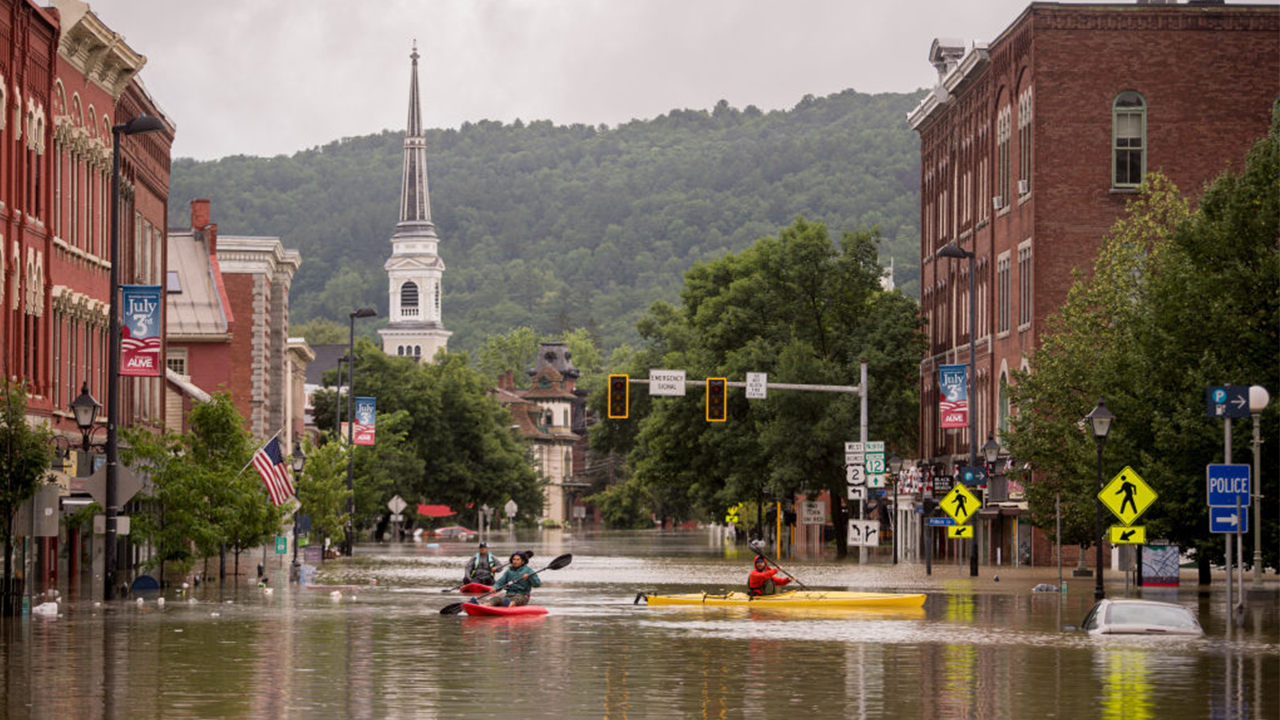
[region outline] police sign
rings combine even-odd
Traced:
[[[1250,466],[1245,464],[1209,464],[1206,468],[1208,506],[1213,507],[1246,507],[1250,505],[1251,486]]]

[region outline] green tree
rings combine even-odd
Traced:
[[[486,338],[478,353],[478,367],[482,377],[487,378],[489,382],[495,383],[508,372],[512,373],[517,388],[529,388],[529,376],[523,371],[530,367],[529,363],[535,358],[543,338],[532,328],[527,326],[519,326],[502,335],[491,335]]]
[[[322,543],[323,539],[328,538],[339,544],[344,543],[347,514],[347,499],[350,495],[346,488],[346,479],[348,450],[344,443],[332,441],[317,447],[308,442],[304,444],[303,451],[307,457],[303,472],[296,485],[297,495],[300,505],[300,513],[310,517],[312,531]]]
[[[650,368],[684,368],[690,378],[721,376],[740,380],[748,372],[767,372],[770,383],[856,386],[860,359],[867,358],[872,393],[870,431],[904,453],[913,450],[915,431],[907,421],[916,403],[916,367],[924,348],[913,300],[880,289],[876,231],[845,233],[838,244],[831,241],[826,226],[800,218],[775,237],[764,238],[740,254],[696,266],[686,274],[681,308],[655,302],[637,328],[648,345],[635,353],[626,369],[634,376],[645,376]],[[723,424],[705,422],[702,392],[658,401],[633,393],[632,420],[604,422],[592,429],[592,446],[597,452],[626,451],[631,470],[661,515],[678,519],[719,517],[728,506],[765,497],[788,500],[797,494],[827,490],[835,501],[837,527],[844,525],[843,445],[859,427],[859,401],[856,395],[774,390],[766,400],[747,401],[738,391],[729,393],[729,420]],[[591,400],[603,415],[603,393],[594,394]],[[838,553],[846,553],[844,538],[838,534]]]
[[[305,323],[292,325],[290,329],[292,335],[304,337],[310,345],[327,345],[344,344],[349,341],[349,328],[336,321],[321,317],[317,317]]]
[[[12,586],[13,570],[12,565],[14,534],[14,517],[20,505],[33,497],[47,476],[53,452],[52,432],[45,426],[29,424],[26,416],[27,394],[24,387],[4,379],[0,396],[0,474],[5,479],[0,489],[0,521],[4,539],[4,553],[3,586],[0,586],[0,616],[12,616],[16,610],[14,602],[18,594],[9,591]]]

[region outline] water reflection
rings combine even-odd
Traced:
[[[1238,718],[1274,717],[1280,702],[1280,620],[1275,603],[1251,605],[1243,630],[1226,624],[1223,598],[1187,587],[1172,598],[1196,608],[1207,633],[1203,638],[1096,638],[1062,628],[1079,622],[1091,603],[1092,577],[1072,586],[1065,597],[1029,593],[1045,574],[1001,569],[1001,580],[967,578],[963,568],[870,565],[819,558],[791,558],[784,564],[812,587],[858,590],[924,591],[930,595],[923,609],[832,609],[652,607],[632,602],[639,589],[669,593],[737,589],[744,583],[750,553],[694,535],[604,535],[572,540],[523,538],[494,544],[496,553],[533,548],[536,568],[565,552],[574,552],[573,564],[547,573],[534,599],[550,609],[550,615],[497,618],[440,615],[439,608],[462,598],[439,590],[456,584],[469,545],[361,547],[355,561],[330,563],[318,583],[358,586],[356,591],[290,587],[280,576],[270,596],[253,587],[202,588],[191,603],[170,594],[165,605],[119,603],[106,610],[87,602],[68,604],[56,620],[23,619],[3,625],[3,717],[60,718],[468,718],[521,716],[531,718],[897,718],[1155,717]]]

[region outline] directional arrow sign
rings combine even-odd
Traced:
[[[986,486],[987,482],[987,473],[984,467],[978,466],[964,466],[960,468],[959,475],[963,484],[970,487]]]
[[[1208,417],[1223,418],[1244,418],[1249,416],[1248,396],[1249,386],[1229,386],[1210,386],[1206,388],[1206,409]]]
[[[1110,526],[1110,540],[1113,545],[1128,544],[1146,544],[1146,535],[1145,526]]]
[[[972,539],[974,536],[973,527],[968,525],[958,525],[956,526],[949,526],[947,529],[948,538],[957,539]]]
[[[848,524],[849,535],[848,544],[852,546],[867,547],[876,547],[879,543],[879,522],[875,520],[869,520],[849,519]]]
[[[1158,496],[1131,467],[1127,466],[1109,482],[1098,495],[1099,500],[1110,509],[1123,524],[1130,525],[1144,512]]]
[[[861,501],[866,499],[866,490],[865,486],[855,485],[849,485],[847,488],[847,499],[851,501]]]
[[[1244,533],[1248,531],[1248,513],[1242,511],[1238,512],[1235,508],[1215,507],[1210,507],[1210,532],[1215,533]]]
[[[979,508],[979,503],[975,495],[962,485],[957,485],[946,496],[940,504],[941,508],[958,523],[964,525]]]

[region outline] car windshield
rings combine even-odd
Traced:
[[[1108,610],[1108,622],[1112,625],[1139,625],[1182,628],[1194,628],[1198,626],[1191,612],[1184,607],[1140,604],[1116,603]]]

